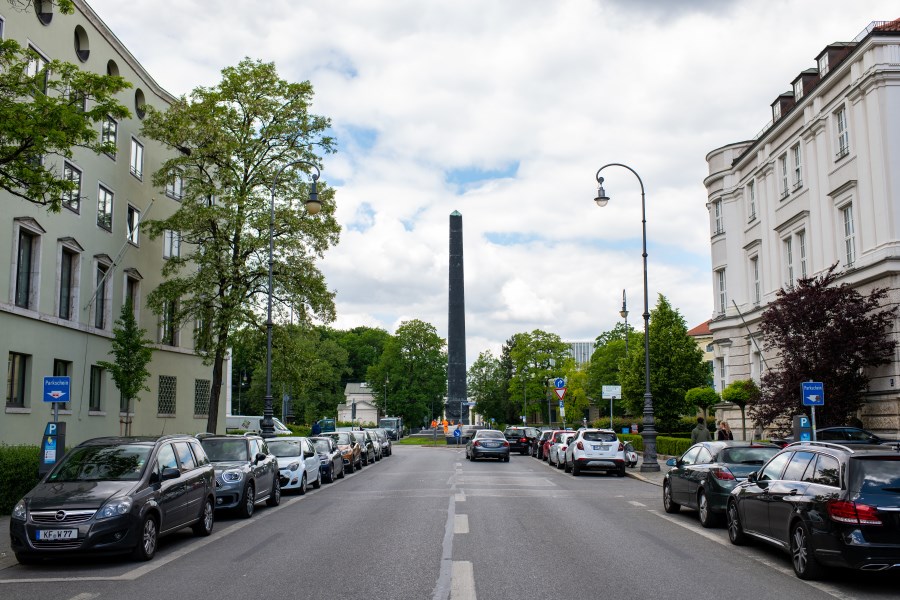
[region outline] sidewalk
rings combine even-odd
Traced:
[[[641,472],[641,468],[643,461],[643,455],[639,453],[641,460],[636,467],[627,470],[626,474],[630,477],[641,480],[647,483],[662,487],[664,475],[670,468],[664,464],[671,456],[661,455],[657,455],[657,461],[660,466],[660,471]]]
[[[10,547],[10,535],[9,530],[10,518],[7,514],[6,516],[0,516],[0,570],[8,568],[14,565],[18,564]]]

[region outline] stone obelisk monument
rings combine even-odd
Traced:
[[[467,389],[464,285],[462,215],[457,211],[450,214],[449,225],[449,291],[448,314],[448,396],[446,411],[448,421],[468,423]]]

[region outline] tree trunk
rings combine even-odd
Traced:
[[[745,406],[741,405],[743,406],[740,406],[742,421],[742,433],[743,437],[742,439],[746,441],[747,437],[746,432]]]
[[[217,344],[213,365],[213,373],[211,385],[208,414],[208,418],[206,431],[210,433],[217,433],[216,429],[219,409],[219,400],[221,393],[223,374],[223,366],[225,351],[223,344]]]

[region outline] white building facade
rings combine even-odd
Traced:
[[[0,2],[0,34],[38,52],[43,57],[74,63],[85,70],[122,76],[133,85],[119,93],[118,100],[132,112],[131,118],[97,124],[97,135],[116,141],[117,151],[110,156],[76,148],[71,160],[47,156],[44,163],[78,182],[80,192],[64,199],[62,211],[57,214],[0,191],[0,272],[0,356],[7,358],[7,369],[0,371],[6,398],[0,417],[0,440],[8,444],[39,444],[45,423],[52,419],[52,403],[43,402],[43,376],[69,375],[72,390],[58,417],[66,423],[69,446],[98,435],[145,434],[205,432],[212,372],[193,351],[193,323],[177,329],[167,317],[154,314],[146,304],[147,295],[162,282],[161,271],[166,259],[180,253],[180,239],[174,231],[151,241],[137,226],[143,217],[164,218],[177,210],[181,190],[177,180],[165,189],[154,189],[150,181],[169,151],[141,135],[141,121],[148,105],[163,110],[175,99],[160,87],[83,0],[75,0],[75,13],[61,14],[52,2],[38,2],[20,11]],[[132,299],[139,324],[155,343],[147,387],[129,413],[109,373],[96,363],[115,360],[110,353],[114,324],[127,297]],[[220,410],[219,430],[223,429],[225,410]]]
[[[821,274],[836,262],[843,275],[841,280],[859,288],[862,294],[877,286],[890,289],[891,303],[900,300],[900,65],[900,20],[892,22],[873,22],[851,42],[830,44],[816,57],[816,68],[802,71],[793,81],[791,91],[780,95],[772,105],[772,120],[755,139],[718,148],[707,155],[709,174],[705,180],[710,218],[712,274],[715,312],[710,324],[714,353],[714,379],[717,391],[732,380],[752,378],[758,382],[767,365],[779,359],[760,351],[758,333],[761,314],[780,288],[791,286],[799,278]],[[900,374],[897,355],[891,364],[870,373],[871,381],[864,410],[859,416],[867,427],[877,432],[898,431]]]

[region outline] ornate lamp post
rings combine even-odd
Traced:
[[[646,211],[644,186],[640,176],[629,166],[619,163],[609,163],[598,169],[596,176],[598,184],[598,190],[595,202],[600,207],[604,207],[610,200],[603,187],[604,178],[599,175],[606,168],[612,166],[622,167],[632,172],[638,180],[641,188],[643,256],[644,331],[645,385],[643,416],[643,430],[642,435],[644,448],[643,461],[641,467],[641,472],[660,471],[660,466],[657,459],[656,444],[657,433],[655,429],[652,397],[650,385],[649,321],[650,316],[648,296],[647,259]],[[623,292],[623,312],[625,311]]]
[[[624,319],[625,331],[625,352],[627,357],[628,349],[628,335],[627,337],[628,330],[627,319],[628,313],[626,301],[626,292],[623,288],[623,302],[622,307],[620,311],[620,316]]]
[[[316,165],[307,161],[295,161],[284,165],[277,171],[271,186],[268,263],[267,318],[266,391],[264,399],[264,413],[261,425],[262,436],[266,438],[274,437],[273,408],[273,402],[271,386],[272,360],[272,331],[273,327],[272,314],[273,288],[273,259],[276,187],[281,174],[288,168],[300,165],[311,167],[316,171],[312,176],[312,187],[305,205],[310,216],[317,214],[321,208],[321,204],[318,198],[317,183],[320,176],[320,171]]]

